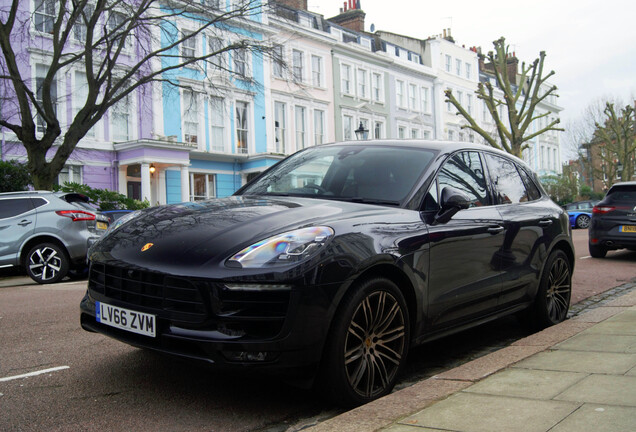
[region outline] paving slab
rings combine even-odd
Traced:
[[[624,335],[613,335],[609,338],[608,335],[600,334],[581,333],[564,342],[558,344],[553,348],[560,350],[586,351],[607,352],[630,353],[636,353],[636,336]]]
[[[576,402],[595,403],[609,405],[625,406],[636,407],[636,376],[614,375],[598,375],[594,374],[585,378],[555,398],[557,400],[564,400]]]
[[[622,306],[624,307],[598,307],[573,318],[572,317],[572,321],[579,322],[586,322],[597,323],[603,321],[629,309],[630,308]]]
[[[382,432],[455,432],[453,431],[446,430],[440,429],[434,429],[416,426],[408,425],[396,424],[383,430],[382,428]]]
[[[514,368],[520,368],[537,369],[555,371],[580,372],[595,374],[625,374],[636,366],[636,354],[591,352],[560,350],[539,353],[512,366]]]
[[[634,307],[630,308],[629,308],[624,312],[619,315],[613,316],[606,321],[611,322],[619,322],[630,321],[636,323],[636,310]]]
[[[464,364],[458,367],[435,376],[436,379],[462,380],[469,381],[476,381],[494,373],[511,364],[526,358],[547,348],[546,346],[510,346]]]
[[[399,424],[414,425],[436,429],[466,432],[544,432],[553,427],[577,409],[582,404],[573,402],[557,401],[548,401],[475,394],[463,392],[454,395],[400,421]]]
[[[595,334],[618,335],[632,335],[636,336],[636,320],[621,320],[611,321],[607,320],[609,321],[602,322],[588,329],[584,332],[587,334],[593,333]]]
[[[617,306],[626,306],[630,307],[636,305],[636,290],[635,290],[621,296],[620,297],[609,302],[605,305],[610,307]]]
[[[585,404],[549,432],[579,432],[583,431],[606,432],[632,432],[636,430],[636,408],[630,407],[608,406],[593,404]]]
[[[595,322],[587,322],[570,320],[555,326],[549,327],[539,332],[514,342],[511,346],[542,346],[546,348],[550,347],[555,344],[564,341],[573,336],[593,326]]]
[[[522,369],[507,369],[489,377],[464,390],[465,392],[485,394],[547,400],[551,399],[560,394],[570,387],[589,375],[584,373]]]

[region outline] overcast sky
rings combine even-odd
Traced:
[[[547,55],[544,69],[556,71],[551,81],[558,86],[559,103],[564,109],[561,114],[561,121],[576,120],[590,103],[603,97],[621,98],[626,104],[636,99],[636,0],[534,0],[521,7],[521,2],[510,0],[449,0],[360,0],[362,10],[366,13],[365,30],[369,31],[372,23],[377,29],[420,38],[442,33],[442,29],[450,27],[457,45],[481,46],[484,53],[493,49],[492,41],[503,36],[521,61],[532,62],[543,49]],[[344,0],[308,0],[309,10],[320,13],[329,18],[338,14]]]

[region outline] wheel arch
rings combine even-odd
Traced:
[[[25,242],[21,249],[20,256],[20,265],[24,267],[26,257],[28,252],[36,245],[44,243],[52,243],[60,247],[65,254],[67,259],[70,261],[68,250],[65,244],[58,238],[54,236],[46,235],[41,235],[32,238]]]
[[[361,284],[368,280],[375,278],[383,278],[392,281],[402,293],[406,301],[409,315],[409,324],[411,331],[411,340],[413,339],[417,326],[419,309],[415,287],[408,275],[396,265],[388,263],[378,263],[356,275],[344,291],[340,294],[335,308],[330,318],[327,334],[331,334],[335,319],[341,309],[344,298]]]

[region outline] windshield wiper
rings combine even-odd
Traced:
[[[336,200],[350,202],[362,203],[369,204],[400,206],[400,201],[389,200],[375,199],[360,197],[356,197],[326,196],[322,196],[323,198]]]

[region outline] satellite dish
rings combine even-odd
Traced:
[[[375,32],[375,24],[372,23],[370,27],[370,32],[373,33]]]

